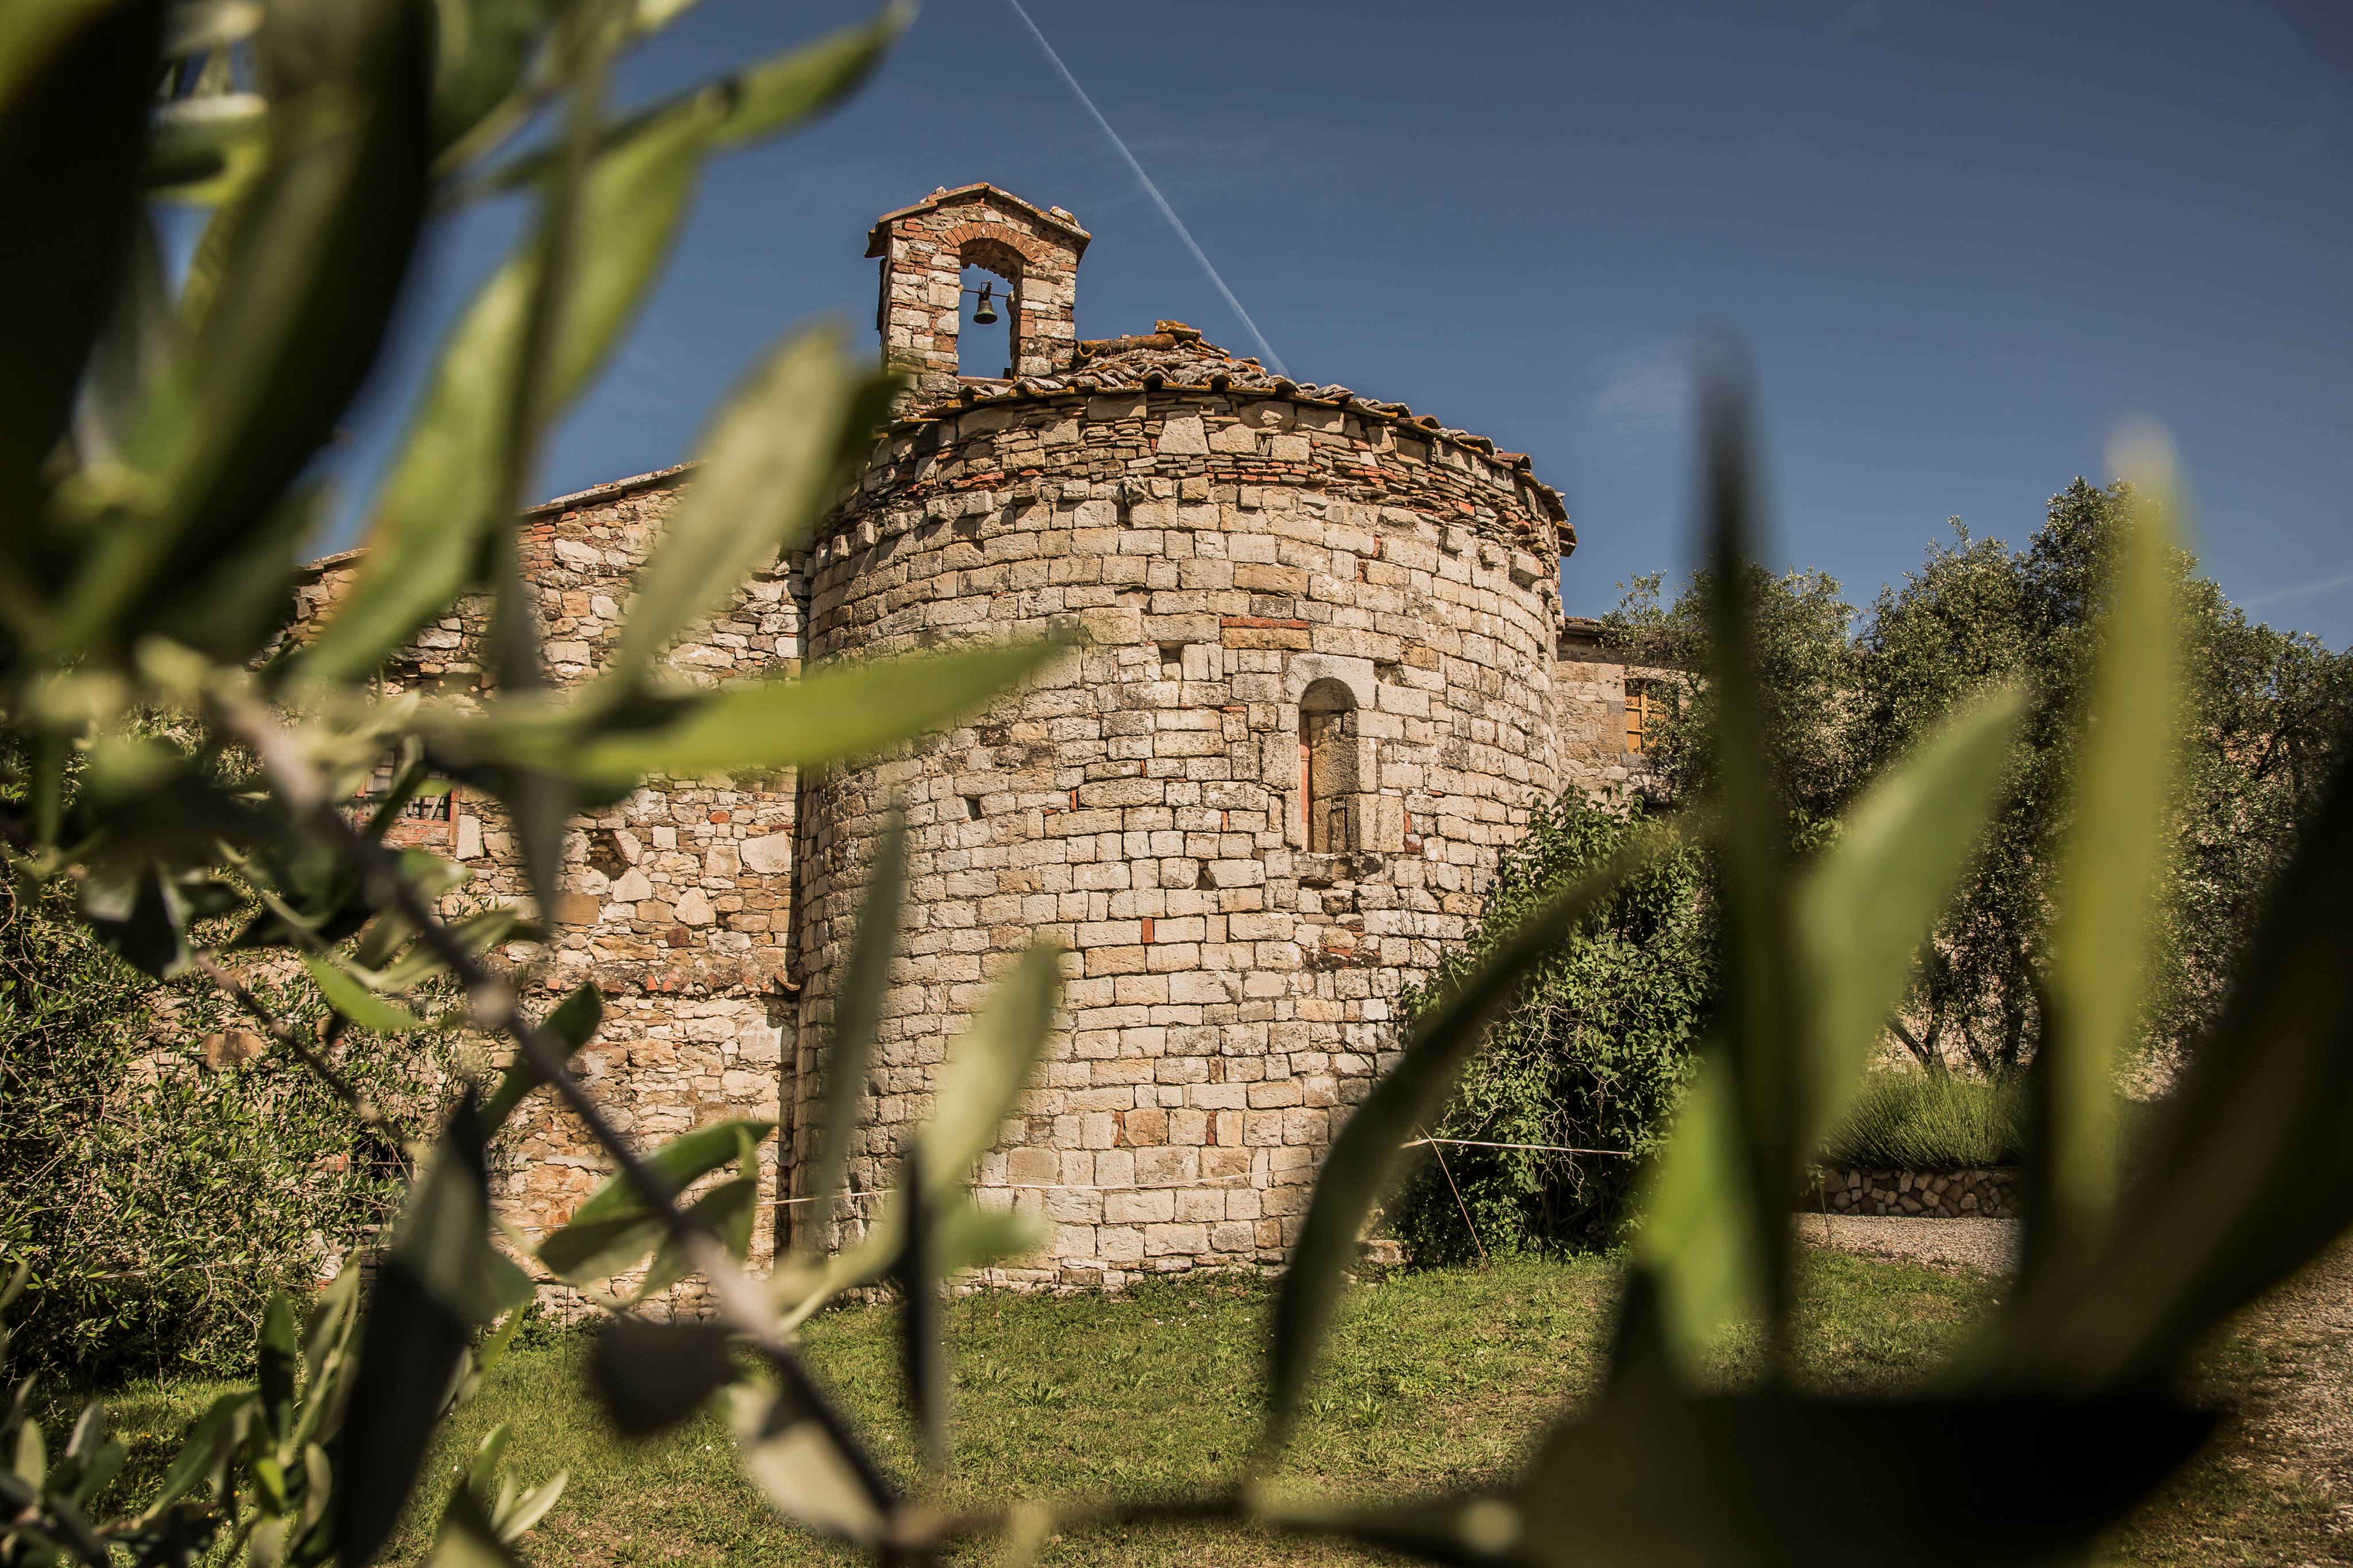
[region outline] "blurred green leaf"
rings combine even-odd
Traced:
[[[586,805],[619,799],[653,773],[680,778],[723,776],[838,762],[913,737],[971,710],[1021,680],[1062,651],[1064,644],[1048,641],[993,645],[898,659],[820,664],[798,679],[747,682],[706,692],[631,691],[601,683],[581,697],[534,696],[494,701],[476,710],[427,709],[419,718],[432,756],[454,775],[491,787],[522,770],[560,773],[575,783]]]
[[[403,1007],[377,995],[332,960],[315,954],[306,955],[302,963],[331,1007],[361,1027],[385,1034],[402,1034],[426,1026],[423,1021]]]
[[[506,811],[533,899],[545,921],[552,924],[563,891],[563,841],[568,824],[584,804],[573,781],[558,772],[523,767],[495,770],[477,779],[493,791]]]
[[[1798,957],[1811,1001],[1803,1068],[1807,1090],[1798,1110],[1799,1148],[1813,1151],[1852,1098],[1871,1053],[1905,990],[1914,956],[1929,935],[1990,821],[2021,710],[2020,694],[2003,689],[1962,710],[1920,749],[1878,780],[1852,811],[1841,833],[1799,879],[1794,903]],[[1763,1306],[1756,1230],[1726,1196],[1742,1179],[1731,1079],[1720,1059],[1704,1059],[1650,1178],[1635,1253],[1660,1289],[1662,1321],[1681,1366],[1696,1368],[1725,1323]]]
[[[470,1096],[458,1109],[410,1193],[386,1260],[406,1268],[427,1296],[470,1326],[483,1326],[531,1296],[528,1279],[489,1244],[487,1174],[480,1115]]]
[[[785,1328],[795,1328],[844,1291],[886,1279],[901,1266],[909,1227],[905,1194],[894,1192],[866,1226],[862,1239],[825,1259],[779,1270],[773,1282],[776,1298],[786,1310]],[[1008,1208],[981,1208],[967,1189],[933,1184],[934,1276],[944,1279],[967,1268],[1034,1254],[1045,1239],[1044,1225],[1034,1215]]]
[[[142,605],[186,595],[240,549],[327,437],[376,359],[424,214],[428,29],[411,0],[280,0],[255,42],[257,63],[271,99],[269,163],[242,201],[218,289],[187,355],[186,428],[167,469],[169,502],[158,516],[126,518],[111,528],[79,574],[61,632],[67,647],[126,637]]]
[[[493,1485],[512,1438],[512,1423],[502,1421],[494,1426],[479,1439],[464,1484],[479,1496],[486,1495]]]
[[[522,941],[531,930],[512,909],[498,908],[466,917],[449,925],[450,934],[466,952],[478,956],[510,937]],[[378,989],[396,994],[448,969],[447,963],[430,945],[413,942],[409,948],[377,975]]]
[[[739,1384],[732,1391],[740,1460],[745,1473],[775,1508],[809,1528],[865,1546],[880,1542],[887,1527],[890,1499],[817,1421],[805,1415],[786,1393],[771,1394],[750,1385]]]
[[[101,943],[133,966],[157,979],[170,979],[185,973],[193,957],[186,932],[189,921],[233,909],[237,901],[233,892],[201,871],[177,869],[159,858],[141,855],[136,845],[109,847],[104,859],[93,858],[81,887],[79,911]]]
[[[2161,1377],[2207,1330],[2280,1281],[2353,1223],[2353,761],[2341,762],[2320,810],[2274,891],[2214,1035],[2188,1063],[2147,1134],[2136,1181],[2097,1244],[2039,1254],[1995,1331],[1978,1369],[1997,1384],[2100,1389]]]
[[[943,1205],[934,1202],[930,1192],[923,1143],[919,1138],[907,1152],[903,1165],[902,1210],[904,1220],[897,1276],[902,1296],[900,1319],[902,1379],[925,1464],[936,1473],[947,1465],[946,1387],[940,1288],[947,1268],[941,1255],[938,1217]]]
[[[816,1152],[801,1193],[807,1204],[806,1217],[794,1226],[798,1251],[818,1252],[830,1243],[833,1214],[846,1179],[852,1139],[861,1117],[871,1058],[891,964],[897,950],[905,894],[906,836],[902,814],[894,808],[875,844],[863,907],[834,1008],[830,1047],[826,1058]]]
[[[414,1486],[427,1445],[464,1365],[471,1332],[532,1296],[531,1281],[488,1243],[490,1216],[482,1131],[470,1095],[459,1107],[411,1194],[373,1294],[343,1440],[333,1529],[335,1552],[346,1565],[370,1563],[390,1534]]]
[[[1277,1296],[1269,1358],[1268,1402],[1271,1442],[1280,1442],[1293,1420],[1345,1272],[1356,1260],[1357,1241],[1371,1210],[1386,1191],[1403,1146],[1418,1125],[1432,1119],[1489,1022],[1508,1002],[1514,987],[1620,880],[1656,857],[1672,840],[1662,832],[1642,835],[1599,871],[1547,898],[1416,1020],[1396,1066],[1379,1080],[1334,1138]]]
[[[16,228],[39,241],[0,246],[0,339],[8,344],[8,373],[0,378],[0,577],[15,580],[0,607],[13,617],[37,612],[33,584],[53,581],[63,561],[42,560],[36,529],[37,472],[65,431],[86,352],[108,312],[136,207],[133,184],[161,40],[162,0],[17,0],[0,9],[0,189],[7,190]]]
[[[575,1284],[611,1277],[637,1265],[660,1244],[668,1233],[667,1221],[622,1174],[608,1179],[575,1209],[570,1221],[542,1241],[537,1253],[543,1264],[560,1278]],[[718,1122],[681,1136],[646,1157],[646,1163],[678,1192],[706,1173],[732,1162],[750,1159],[758,1142],[775,1129],[774,1121],[736,1119]]]
[[[446,342],[406,441],[384,489],[353,590],[300,660],[302,678],[314,681],[351,680],[374,669],[480,574],[492,532],[509,524],[505,444],[531,304],[540,279],[543,253],[535,240],[526,242],[484,286]],[[553,337],[556,356],[543,408],[551,420],[574,399],[601,367],[641,302],[682,224],[717,107],[706,104],[650,120],[599,154],[586,175],[577,218],[578,247],[561,323]]]
[[[917,1130],[928,1193],[959,1192],[973,1163],[996,1142],[1046,1044],[1053,1020],[1060,979],[1060,950],[1047,943],[1033,944],[999,981],[961,1039],[953,1047],[935,1081],[932,1113]]]
[[[2038,1222],[2046,1242],[2086,1242],[2106,1219],[2117,1189],[2116,1073],[2137,1034],[2154,902],[2165,868],[2165,821],[2171,803],[2178,680],[2174,601],[2165,509],[2169,474],[2152,475],[2118,536],[2113,605],[2103,620],[2071,823],[2063,847],[2049,977],[2051,1016],[2038,1068],[2046,1096],[2042,1132],[2050,1163],[2037,1191]]]
[[[1980,845],[1998,805],[2009,755],[2025,706],[2021,691],[2002,687],[1963,706],[1919,750],[1881,776],[1849,813],[1835,840],[1798,880],[1796,910],[1813,1007],[1814,1043],[1809,1056],[1815,1084],[1804,1141],[1810,1149],[1846,1106],[1908,984],[1914,962]]]
[[[803,543],[855,458],[863,457],[887,407],[889,379],[860,374],[845,361],[839,331],[824,328],[797,334],[765,360],[736,390],[701,445],[702,462],[638,578],[612,666],[628,677],[657,658],[672,641],[733,595],[754,570]]]
[[[349,1375],[353,1368],[352,1340],[359,1319],[358,1300],[361,1269],[347,1265],[322,1295],[305,1322],[302,1343],[306,1384],[291,1440],[301,1444],[332,1439],[341,1428]]]
[[[243,1440],[244,1421],[251,1419],[259,1408],[256,1395],[247,1389],[218,1395],[185,1437],[146,1508],[150,1517],[200,1486],[215,1485],[234,1447]]]
[[[143,213],[131,226],[131,243],[112,303],[90,353],[74,413],[72,444],[83,465],[122,464],[132,460],[137,425],[148,391],[168,373],[176,345],[175,315],[166,284],[164,263],[152,220]]]
[[[589,788],[600,791],[632,789],[648,773],[696,777],[803,767],[865,754],[956,719],[1037,671],[1064,650],[1059,642],[990,645],[944,654],[817,666],[798,679],[725,687],[703,698],[682,700],[659,723],[641,729],[610,729],[585,736],[570,756],[569,768]]]
[[[471,1489],[460,1487],[452,1491],[435,1536],[425,1568],[520,1568],[519,1561],[498,1535]]]
[[[842,100],[865,79],[914,15],[914,6],[898,0],[871,22],[844,28],[799,49],[681,92],[615,124],[606,133],[606,146],[617,145],[669,117],[709,116],[707,151],[731,150],[791,128]],[[545,179],[556,163],[554,153],[539,150],[503,163],[461,194],[472,197],[514,189]],[[640,6],[640,15],[670,19],[652,6]]]
[[[497,1538],[503,1543],[510,1544],[534,1527],[562,1497],[568,1480],[568,1473],[560,1469],[538,1487],[524,1493],[510,1505],[502,1506],[493,1521]]]
[[[729,80],[730,110],[716,132],[715,146],[723,150],[741,147],[792,127],[838,104],[864,81],[916,14],[911,0],[893,0],[871,23],[841,30],[794,53],[755,66]]]
[[[575,989],[539,1023],[540,1031],[561,1043],[567,1061],[593,1037],[602,1020],[602,994],[593,981]],[[485,1130],[495,1133],[525,1096],[543,1081],[523,1054],[519,1053],[505,1071],[482,1113]]]
[[[691,1415],[708,1398],[736,1377],[729,1330],[722,1324],[696,1322],[655,1323],[626,1315],[608,1321],[596,1335],[590,1357],[591,1374],[618,1429],[628,1436],[645,1436],[665,1430]]]
[[[960,1201],[940,1204],[935,1214],[934,1276],[944,1279],[965,1268],[1033,1254],[1046,1239],[1043,1223],[1036,1215],[1008,1208],[982,1208],[973,1201],[968,1191],[959,1194]]]
[[[931,1275],[940,1278],[989,1258],[1025,1252],[1036,1245],[1037,1236],[1026,1217],[979,1210],[965,1186],[972,1164],[997,1142],[1050,1033],[1059,984],[1060,951],[1038,943],[1001,979],[949,1056],[935,1082],[932,1113],[915,1131],[911,1167],[859,1243],[819,1263],[812,1259],[776,1277],[778,1294],[792,1305],[787,1327],[799,1322],[839,1291],[902,1271],[911,1234],[920,1231],[932,1247]],[[911,1224],[911,1205],[926,1205],[921,1220]]]
[[[438,49],[434,80],[434,146],[446,149],[515,92],[544,24],[547,8],[543,0],[436,0]]]
[[[296,1342],[293,1301],[282,1292],[273,1292],[268,1302],[257,1342],[257,1392],[262,1415],[273,1439],[282,1443],[292,1428],[299,1355]]]
[[[689,1205],[689,1214],[716,1236],[726,1253],[740,1264],[748,1255],[757,1215],[762,1184],[757,1164],[748,1144],[739,1163],[740,1174],[708,1190]],[[630,1299],[635,1302],[646,1301],[684,1278],[693,1269],[687,1249],[666,1229],[660,1237],[646,1276]]]
[[[141,181],[151,197],[195,205],[216,206],[241,196],[268,166],[269,100],[256,93],[229,92],[175,100],[161,107],[153,114]]]
[[[559,1279],[576,1286],[607,1279],[642,1263],[659,1245],[667,1233],[667,1222],[653,1209],[638,1206],[591,1219],[574,1219],[543,1239],[536,1250],[540,1263]]]
[[[712,1230],[725,1252],[740,1265],[748,1258],[759,1212],[764,1182],[755,1157],[748,1149],[739,1163],[740,1175],[701,1194],[689,1211]],[[682,1252],[675,1265],[681,1271],[673,1278],[683,1278],[686,1266]],[[649,1288],[640,1293],[650,1296],[654,1291]]]
[[[2212,1418],[2145,1394],[2089,1404],[2023,1399],[1867,1401],[1792,1395],[1694,1395],[1664,1391],[1613,1400],[1554,1429],[1514,1491],[1357,1511],[1264,1506],[1253,1511],[1293,1528],[1336,1529],[1375,1544],[1443,1563],[1572,1568],[1710,1568],[1735,1563],[1769,1568],[1880,1568],[1890,1562],[1931,1568],[2080,1562],[2094,1537],[2200,1446]],[[1997,1504],[1955,1507],[1948,1474],[1936,1465],[1899,1464],[1827,1507],[1816,1483],[1824,1455],[1914,1456],[1952,1446],[1961,1452],[2003,1452],[2014,1465]]]
[[[260,0],[174,0],[167,18],[162,53],[168,58],[177,58],[247,41],[258,31],[266,16]]]
[[[1730,1144],[1744,1180],[1717,1194],[1742,1220],[1763,1313],[1769,1375],[1778,1375],[1788,1304],[1788,1212],[1799,1171],[1813,1150],[1806,1135],[1805,1007],[1793,929],[1785,806],[1771,769],[1756,678],[1755,616],[1749,566],[1755,557],[1756,506],[1747,387],[1731,365],[1715,365],[1704,396],[1705,525],[1715,591],[1710,599],[1710,652],[1706,673],[1712,710],[1725,962],[1715,1050],[1732,1115]]]
[[[754,1147],[776,1128],[773,1121],[738,1118],[721,1121],[680,1136],[644,1157],[644,1163],[678,1190],[702,1176],[743,1156],[747,1147]],[[624,1175],[609,1177],[574,1212],[575,1222],[598,1219],[644,1206],[644,1201]]]

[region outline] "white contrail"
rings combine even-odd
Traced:
[[[1008,0],[1008,5],[1039,46],[1058,73],[1108,138],[1253,339],[1264,362],[1278,374],[1288,375],[1285,366],[1164,195],[1045,37],[1018,0]]]
[[[2353,574],[2346,574],[2312,583],[2278,589],[2253,596],[2240,602],[2242,608],[2253,608],[2318,595],[2353,584]]]

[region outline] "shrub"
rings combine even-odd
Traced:
[[[268,1053],[236,1058],[262,1046],[220,998],[195,986],[156,986],[91,941],[56,890],[32,898],[0,881],[0,1254],[33,1268],[15,1333],[21,1360],[80,1385],[165,1373],[229,1375],[247,1372],[263,1309],[275,1289],[305,1297],[398,1208],[406,1174],[389,1141],[361,1133],[350,1110],[300,1065]],[[426,1129],[431,1080],[415,1056],[366,1049],[344,1052],[343,1070],[389,1112],[407,1111]]]
[[[1824,1161],[1832,1165],[1905,1171],[1938,1171],[2021,1163],[2026,1156],[2027,1088],[2021,1079],[1992,1079],[1915,1072],[1873,1074],[1825,1144]]]
[[[1429,1131],[1439,1138],[1609,1151],[1604,1154],[1565,1155],[1524,1149],[1440,1146],[1420,1163],[1389,1210],[1390,1226],[1418,1264],[1456,1262],[1487,1252],[1551,1251],[1609,1241],[1623,1213],[1639,1156],[1651,1148],[1682,1088],[1716,983],[1715,947],[1698,852],[1683,849],[1623,883],[1516,993],[1466,1070],[1442,1119]],[[1640,801],[1604,804],[1573,792],[1540,813],[1524,838],[1505,852],[1478,921],[1431,982],[1407,995],[1402,1011],[1409,1020],[1428,1010],[1443,986],[1478,963],[1543,898],[1603,865],[1641,823]]]

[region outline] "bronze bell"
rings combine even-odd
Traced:
[[[986,325],[993,324],[999,319],[992,302],[993,284],[985,284],[981,291],[973,320],[976,324]]]

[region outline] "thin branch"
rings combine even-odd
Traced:
[[[535,1074],[548,1084],[649,1206],[653,1208],[696,1272],[705,1276],[720,1311],[779,1371],[799,1409],[823,1427],[840,1451],[868,1474],[878,1474],[871,1458],[789,1342],[776,1334],[775,1310],[764,1292],[741,1271],[715,1233],[701,1216],[681,1208],[674,1186],[642,1159],[568,1070],[566,1048],[542,1031],[523,1011],[510,982],[488,968],[447,928],[429,900],[401,875],[396,857],[358,830],[329,795],[316,769],[293,739],[256,702],[239,700],[216,704],[221,723],[252,748],[272,786],[298,817],[306,817],[363,872],[372,902],[395,907],[465,987],[476,1026],[512,1037]]]
[[[369,1128],[392,1134],[396,1145],[399,1141],[390,1121],[347,1080],[326,1057],[220,963],[211,950],[199,948],[193,952],[193,967],[259,1024],[270,1039],[295,1054],[300,1060]]]
[[[1480,1254],[1482,1268],[1491,1266],[1492,1260],[1478,1232],[1467,1205],[1451,1173],[1439,1141],[1431,1137],[1425,1127],[1417,1127],[1422,1135],[1419,1142],[1431,1149],[1471,1237]]]
[[[1901,1018],[1890,1018],[1889,1028],[1918,1061],[1925,1071],[1933,1074],[1942,1069],[1943,1064],[1941,1055],[1935,1050],[1932,1045],[1917,1038]]]

